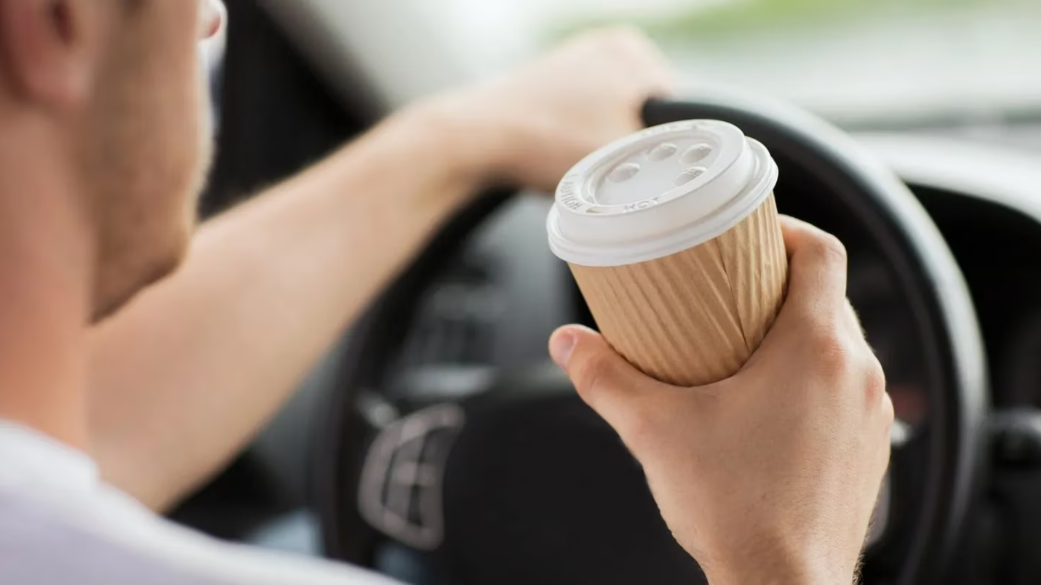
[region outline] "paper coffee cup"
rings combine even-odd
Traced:
[[[786,289],[788,265],[773,194],[779,172],[767,150],[736,127],[720,121],[696,120],[666,124],[648,129],[615,142],[588,156],[571,170],[560,183],[547,222],[550,246],[554,253],[568,263],[602,334],[622,356],[648,375],[669,383],[687,386],[702,385],[730,377],[738,371],[758,347],[782,305]]]

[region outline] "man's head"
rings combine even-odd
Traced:
[[[216,32],[221,16],[209,0],[0,0],[0,115],[5,120],[21,120],[47,149],[38,156],[52,158],[54,171],[63,174],[90,233],[94,262],[93,302],[96,315],[104,315],[127,301],[135,292],[174,269],[184,255],[194,222],[196,194],[200,191],[210,153],[209,107],[199,60],[199,40]]]

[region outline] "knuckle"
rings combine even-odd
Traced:
[[[577,391],[585,397],[592,398],[603,389],[604,385],[609,383],[608,367],[607,360],[601,356],[593,355],[581,361],[576,365],[572,376],[575,382]]]
[[[845,265],[847,261],[847,250],[843,243],[837,238],[830,234],[820,234],[809,246],[812,255],[820,261]]]
[[[886,378],[885,373],[878,359],[872,354],[869,358],[864,377],[865,392],[869,404],[883,404],[883,395],[886,391]]]
[[[853,338],[832,327],[821,327],[809,335],[807,347],[817,366],[818,375],[829,386],[847,388],[852,392],[863,397],[863,402],[858,401],[874,412],[884,404],[887,385],[885,373],[879,361],[866,343]]]
[[[823,374],[830,379],[838,379],[846,377],[849,373],[852,365],[852,355],[850,347],[841,334],[831,325],[816,328],[808,336],[808,348],[819,364]]]
[[[887,436],[890,436],[891,430],[896,423],[895,410],[891,397],[886,393],[883,398],[883,414],[884,428]]]
[[[600,34],[600,39],[605,45],[618,52],[625,54],[630,54],[644,52],[651,44],[651,42],[644,32],[636,27],[628,25],[620,25],[605,30]]]

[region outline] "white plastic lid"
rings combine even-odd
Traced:
[[[691,120],[656,126],[618,140],[584,158],[564,178],[556,191],[556,201],[547,219],[550,248],[558,257],[572,264],[591,266],[616,266],[648,261],[675,254],[721,235],[752,213],[777,185],[777,166],[763,145],[747,137],[735,125],[713,120]]]

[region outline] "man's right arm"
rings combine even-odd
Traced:
[[[894,415],[881,369],[846,298],[846,256],[842,245],[833,237],[797,220],[782,218],[790,262],[789,296],[771,332],[745,368],[731,379],[699,388],[678,388],[650,380],[623,360],[597,333],[577,327],[562,328],[550,341],[551,354],[569,375],[583,399],[613,426],[643,467],[662,514],[678,542],[698,561],[713,585],[773,584],[782,585],[836,584],[853,582],[870,519],[889,460],[889,431]]]

